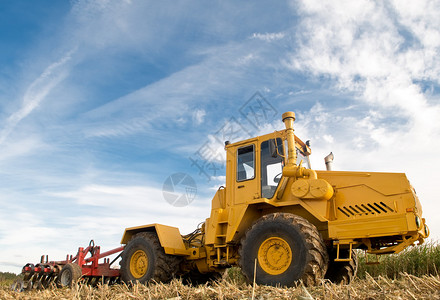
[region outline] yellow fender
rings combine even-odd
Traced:
[[[155,223],[155,224],[144,225],[135,227],[126,228],[120,244],[127,244],[132,237],[136,234],[142,232],[156,232],[158,236],[161,245],[164,249],[165,253],[171,255],[189,255],[190,251],[186,248],[179,230],[178,228]]]

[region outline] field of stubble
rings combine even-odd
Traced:
[[[5,285],[0,291],[0,299],[112,299],[242,299],[440,299],[440,276],[426,276],[419,277],[405,273],[402,273],[400,278],[394,280],[380,276],[378,278],[368,277],[364,279],[356,279],[349,285],[338,285],[323,281],[321,285],[306,288],[301,285],[296,288],[286,288],[248,285],[224,279],[208,284],[196,286],[183,285],[182,281],[176,279],[167,284],[136,285],[131,288],[125,285],[99,286],[94,288],[84,285],[77,285],[69,289],[51,289],[18,293],[10,291]]]
[[[72,288],[37,290],[26,292],[14,292],[9,289],[10,282],[4,282],[0,286],[0,299],[123,299],[266,299],[372,299],[440,299],[440,277],[438,271],[440,267],[440,245],[436,243],[427,243],[417,247],[412,247],[397,255],[385,256],[380,265],[365,265],[365,256],[360,255],[358,275],[350,285],[337,285],[325,280],[315,287],[305,287],[301,284],[294,288],[272,287],[246,284],[243,277],[238,269],[234,268],[227,272],[220,280],[203,285],[194,286],[185,284],[178,278],[167,284],[153,283],[142,285],[128,286],[124,284],[110,286],[100,285],[93,287],[79,284]]]

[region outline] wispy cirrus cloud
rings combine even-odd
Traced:
[[[26,89],[22,100],[22,104],[19,110],[15,112],[6,119],[2,129],[0,132],[0,145],[4,143],[7,138],[18,124],[21,121],[34,111],[51,91],[63,80],[68,76],[68,70],[66,67],[67,63],[71,60],[73,54],[75,53],[76,49],[73,49],[66,53],[62,58],[48,66]]]

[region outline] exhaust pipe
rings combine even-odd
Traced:
[[[295,140],[294,131],[293,127],[295,119],[295,115],[294,112],[285,112],[282,116],[282,120],[285,124],[287,135],[288,150],[288,154],[287,165],[292,166],[296,166],[296,162],[297,158],[296,155]]]
[[[282,119],[285,124],[286,130],[286,137],[288,145],[288,154],[287,163],[283,170],[283,176],[289,177],[293,177],[296,179],[304,177],[311,179],[317,179],[317,175],[315,171],[311,169],[307,169],[301,166],[301,167],[297,166],[296,161],[297,159],[295,143],[295,138],[293,124],[294,126],[295,116],[294,112],[287,112],[282,115]]]
[[[325,163],[327,171],[332,171],[332,167],[334,158],[334,156],[332,152],[324,158]]]

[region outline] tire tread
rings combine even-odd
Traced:
[[[163,248],[160,243],[158,236],[155,232],[141,232],[134,235],[127,244],[128,247],[131,242],[135,241],[136,239],[141,238],[151,245],[153,251],[155,256],[156,256],[154,270],[151,278],[147,278],[144,283],[149,281],[164,282],[164,283],[169,281],[175,276],[179,269],[179,265],[181,261],[181,257],[166,254]],[[130,258],[123,254],[120,262],[121,268],[121,277],[124,282],[128,283],[133,281],[128,278],[129,270],[125,270],[129,265]]]
[[[304,238],[308,250],[307,257],[307,264],[304,272],[300,279],[305,285],[309,286],[316,285],[323,278],[326,273],[329,259],[326,247],[320,234],[314,225],[302,217],[288,213],[278,213],[268,214],[263,216],[254,223],[246,232],[241,241],[239,249],[239,257],[238,264],[244,271],[243,267],[244,263],[243,259],[246,255],[243,250],[248,243],[253,243],[248,238],[249,233],[252,231],[268,222],[279,221],[288,223],[297,226]],[[244,274],[249,283],[252,281],[252,274],[247,274],[243,271]]]

